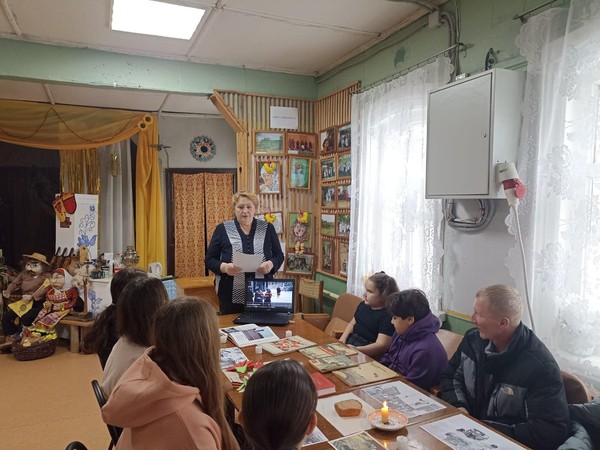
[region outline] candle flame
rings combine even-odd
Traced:
[[[385,401],[384,400],[383,405],[384,408],[387,407],[387,401]]]

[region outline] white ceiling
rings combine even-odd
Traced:
[[[429,4],[428,0],[407,1],[365,0],[165,0],[175,3],[204,7],[208,10],[190,41],[117,32],[110,29],[111,0],[0,0],[0,38],[5,38],[73,47],[84,47],[119,53],[265,70],[304,75],[319,75],[358,54],[419,17],[428,10],[417,3]],[[181,95],[155,92],[142,92],[0,79],[0,98],[5,98],[79,105],[155,111],[216,114],[216,110],[206,96]],[[433,0],[433,4],[445,1]]]

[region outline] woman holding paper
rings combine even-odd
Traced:
[[[274,226],[266,221],[259,220],[254,217],[258,206],[258,198],[254,193],[241,191],[233,195],[233,203],[235,218],[221,223],[216,227],[207,250],[206,259],[206,265],[216,276],[216,291],[219,298],[220,310],[221,315],[241,312],[244,306],[246,282],[246,278],[263,278],[272,279],[283,262],[284,256]],[[245,262],[243,268],[234,264],[234,259]],[[254,263],[250,254],[255,257]]]

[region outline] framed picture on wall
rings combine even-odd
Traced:
[[[335,214],[327,214],[323,213],[325,214],[321,214],[321,229],[320,231],[322,235],[334,237],[336,233],[336,228],[335,224],[336,220]]]
[[[307,133],[286,132],[286,146],[288,155],[294,155],[314,157],[316,153],[317,145],[317,134]]]
[[[336,161],[334,156],[321,158],[320,162],[321,178],[322,181],[328,181],[335,180],[336,176]]]
[[[349,237],[350,231],[350,214],[337,214],[337,237]]]
[[[289,168],[288,173],[289,189],[310,189],[311,167],[311,160],[310,158],[294,156],[289,156]]]
[[[281,170],[281,163],[274,161],[262,161],[256,163],[257,171],[256,170],[257,181],[256,179],[257,192],[261,194],[277,194],[281,193],[280,178]]]
[[[347,153],[339,154],[337,158],[337,178],[351,178],[351,153]]]
[[[341,126],[337,130],[337,150],[340,151],[351,150],[351,124],[346,124]]]
[[[336,208],[336,185],[329,185],[327,186],[321,186],[321,208]]]
[[[351,183],[345,183],[337,185],[337,208],[345,209],[349,209],[351,205]]]
[[[345,241],[338,241],[338,253],[337,266],[339,275],[345,277],[347,276],[348,263],[349,249],[349,243]]]
[[[258,155],[283,155],[284,151],[284,139],[285,133],[281,132],[261,131],[255,131],[253,143],[254,145],[254,153]]]
[[[320,141],[321,153],[330,153],[335,152],[336,147],[335,146],[335,132],[334,127],[322,130],[319,135],[320,137]]]
[[[286,273],[303,274],[312,274],[313,271],[314,255],[310,254],[302,254],[288,253],[286,256],[285,265],[285,269],[284,269]]]
[[[312,222],[312,214],[310,213],[304,212],[301,217],[299,213],[288,213],[288,222],[287,245],[289,253],[294,252],[297,246],[300,248],[300,244],[302,244],[305,250],[312,247],[312,235],[313,231]]]
[[[283,221],[283,213],[280,211],[276,212],[273,212],[261,214],[257,214],[256,217],[257,219],[267,221],[273,225],[277,234],[283,234],[284,230]]]
[[[321,241],[321,262],[320,269],[325,272],[333,274],[334,266],[334,241],[322,238]]]

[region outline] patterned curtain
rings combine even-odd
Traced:
[[[206,219],[206,228],[209,241],[213,231],[218,224],[226,220],[233,218],[233,208],[231,204],[231,199],[233,195],[233,173],[205,173],[205,197]]]

